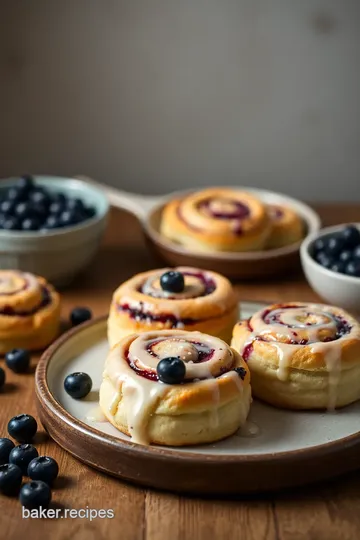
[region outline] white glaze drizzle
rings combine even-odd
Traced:
[[[343,316],[351,326],[349,333],[336,338],[337,326],[335,317],[339,311],[333,312],[333,307],[319,304],[309,304],[292,307],[274,309],[264,316],[265,310],[258,311],[251,319],[251,325],[253,330],[242,345],[240,352],[242,352],[259,337],[264,339],[277,349],[278,361],[277,377],[284,382],[288,377],[290,361],[293,355],[304,346],[312,347],[310,352],[324,354],[324,359],[329,376],[328,387],[328,410],[334,410],[337,400],[337,390],[341,374],[341,349],[345,341],[356,338],[360,340],[360,327],[351,317],[344,313]],[[278,337],[295,342],[299,341],[299,334],[306,337],[307,342],[303,344],[297,343],[285,343],[281,341],[277,341]],[[320,331],[335,339],[329,341],[319,341]],[[284,324],[266,322],[269,318],[276,317]]]
[[[157,363],[163,358],[167,357],[169,350],[175,355],[175,347],[179,345],[179,353],[183,355],[186,369],[185,379],[193,380],[187,384],[207,385],[214,396],[214,407],[209,411],[212,424],[215,428],[219,421],[217,410],[220,398],[218,383],[219,378],[228,377],[232,378],[241,392],[243,391],[242,381],[236,372],[232,370],[219,376],[220,369],[231,369],[233,362],[233,354],[230,348],[222,341],[217,338],[196,332],[184,332],[181,338],[170,331],[163,331],[160,336],[153,332],[144,333],[135,338],[130,344],[128,352],[130,362],[138,369],[156,372]],[[119,363],[119,354],[123,356],[127,352],[114,347],[108,358],[105,371],[111,380],[115,381],[116,391],[109,406],[110,415],[115,415],[121,394],[126,398],[127,406],[126,410],[128,427],[132,441],[143,444],[149,444],[148,427],[151,416],[156,408],[159,401],[169,390],[172,386],[156,380],[151,380],[140,375],[130,366],[128,362],[120,358]],[[196,363],[197,357],[201,350],[214,350],[212,357],[207,361]],[[148,352],[155,349],[157,357]],[[204,345],[199,347],[198,342]]]

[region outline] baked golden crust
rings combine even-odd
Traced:
[[[167,268],[150,271],[138,274],[124,283],[114,292],[108,322],[108,337],[111,347],[124,336],[145,331],[178,328],[196,331],[205,331],[210,334],[220,337],[226,341],[230,341],[233,327],[238,318],[238,304],[231,283],[224,277],[216,273],[193,268],[179,267],[174,269],[184,275],[185,288],[182,293],[167,295],[161,290],[159,283],[161,275],[171,269]]]
[[[278,205],[268,205],[268,210],[271,220],[271,233],[266,243],[266,249],[275,249],[298,242],[304,237],[304,225],[301,219],[291,208]]]
[[[4,354],[14,348],[25,348],[31,350],[39,350],[44,348],[52,342],[58,335],[60,326],[60,296],[44,278],[17,271],[0,271],[0,354]]]
[[[135,442],[177,445],[198,444],[218,440],[234,433],[246,420],[251,400],[250,377],[249,371],[239,354],[217,338],[197,332],[173,331],[150,332],[126,337],[112,349],[106,361],[100,391],[100,405],[105,415],[114,426],[122,432],[132,436]],[[156,365],[163,358],[168,356],[170,350],[173,355],[175,349],[184,361],[186,368],[185,380],[180,384],[165,384],[159,381],[156,374]],[[194,354],[207,354],[206,359],[187,361],[188,350],[181,356],[182,347],[188,348]],[[234,368],[242,368],[240,377]],[[156,347],[160,347],[160,354],[154,354]],[[149,354],[149,346],[153,348]]]
[[[252,373],[252,385],[254,395],[272,404],[283,407],[303,409],[340,407],[360,399],[360,379],[354,375],[360,372],[360,324],[341,308],[320,304],[308,304],[293,302],[288,304],[276,304],[259,311],[248,321],[242,321],[235,326],[231,345],[243,355]]]
[[[171,240],[179,243],[192,250],[200,250],[204,252],[219,251],[250,251],[263,249],[266,241],[271,231],[270,224],[270,218],[266,207],[259,199],[248,193],[235,190],[220,188],[212,188],[193,193],[182,199],[171,200],[165,207],[162,216],[160,231],[162,235]]]

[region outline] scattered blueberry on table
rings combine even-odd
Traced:
[[[26,475],[29,463],[35,458],[38,457],[38,451],[33,445],[29,444],[23,444],[14,447],[10,453],[9,458],[9,462],[18,466],[21,470],[23,475]]]
[[[5,361],[8,368],[17,373],[24,373],[28,370],[30,362],[30,354],[28,350],[22,349],[14,349],[10,351],[5,355]]]
[[[20,501],[23,506],[29,509],[46,508],[49,506],[51,499],[51,491],[49,486],[45,482],[38,480],[33,480],[24,484],[20,491]]]
[[[71,312],[70,317],[70,321],[72,326],[76,326],[85,322],[91,319],[92,318],[92,314],[91,310],[85,307],[75,307]]]
[[[0,192],[0,229],[11,231],[36,231],[40,230],[44,232],[55,229],[67,227],[79,224],[89,219],[93,218],[96,214],[96,210],[91,206],[86,205],[81,199],[69,197],[62,193],[55,193],[37,184],[35,180],[30,176],[23,176],[18,182],[9,188]]]
[[[37,430],[37,423],[34,417],[30,415],[26,414],[21,414],[14,417],[9,421],[8,426],[8,432],[10,436],[14,438],[17,442],[24,443],[30,442],[36,434]]]
[[[165,273],[161,276],[160,281],[161,288],[165,291],[173,293],[179,293],[183,291],[185,286],[184,277],[181,272],[174,271],[170,271]]]
[[[41,456],[36,458],[35,458],[29,463],[27,472],[29,477],[33,480],[39,480],[51,485],[58,476],[59,468],[57,462],[52,458],[48,456]]]
[[[348,225],[340,231],[329,236],[318,238],[314,243],[314,252],[313,257],[320,265],[335,272],[344,274],[355,277],[360,277],[360,231],[355,225]]]
[[[20,488],[22,480],[22,471],[16,464],[7,463],[0,466],[0,492],[6,495],[13,495],[17,494]]]
[[[5,371],[0,366],[0,390],[4,387],[6,378]]]
[[[0,439],[0,465],[7,464],[9,461],[9,456],[11,451],[15,446],[13,442],[9,439],[4,437]]]
[[[76,399],[80,399],[86,397],[92,389],[92,381],[89,375],[83,372],[75,372],[67,376],[64,381],[64,387],[66,392],[72,397]]]
[[[186,370],[185,364],[180,358],[176,357],[169,357],[167,358],[163,358],[157,365],[157,374],[161,382],[168,384],[178,384],[183,382],[185,376]]]

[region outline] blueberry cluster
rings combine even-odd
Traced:
[[[360,277],[360,232],[358,228],[353,225],[348,225],[338,233],[323,237],[318,238],[314,244],[314,258],[322,266],[335,272],[344,274],[355,277]]]
[[[11,437],[22,444],[16,445],[8,438],[0,438],[0,492],[5,495],[12,496],[18,495],[22,505],[30,509],[42,507],[47,508],[51,500],[51,486],[58,475],[59,469],[57,462],[52,458],[48,456],[39,456],[38,452],[31,442],[37,431],[37,422],[31,415],[21,414],[11,419],[8,424],[8,432]],[[28,476],[31,480],[21,486],[22,482],[23,476]]]
[[[12,231],[20,230],[25,231],[46,231],[75,225],[83,222],[95,216],[96,210],[92,207],[85,205],[81,199],[77,198],[71,198],[62,193],[54,193],[37,184],[31,176],[23,176],[15,185],[2,192],[0,200],[0,229]]]

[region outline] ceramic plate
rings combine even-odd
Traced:
[[[116,476],[157,488],[194,492],[229,493],[273,489],[319,480],[360,466],[359,452],[360,448],[360,402],[333,413],[327,412],[296,412],[277,409],[255,400],[252,406],[247,426],[228,439],[213,444],[178,448],[168,448],[135,444],[103,419],[97,404],[104,362],[108,349],[106,334],[106,319],[102,318],[83,325],[71,331],[59,339],[43,356],[39,363],[36,376],[36,388],[41,418],[50,435],[62,446],[84,462]],[[93,390],[85,400],[74,400],[63,390],[63,381],[68,374],[77,371],[87,372],[93,380]],[[242,303],[241,318],[248,318],[265,304]]]

